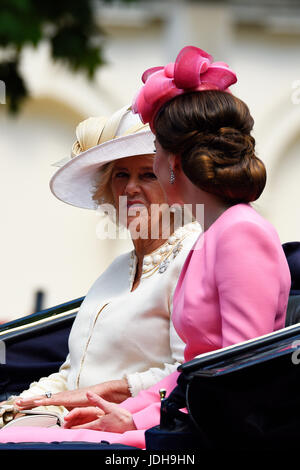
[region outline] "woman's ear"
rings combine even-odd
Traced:
[[[181,161],[180,156],[170,153],[169,152],[168,159],[169,165],[172,169],[173,171],[180,170],[180,172],[182,168],[181,165]]]

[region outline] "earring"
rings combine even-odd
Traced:
[[[175,174],[171,166],[170,167],[170,184],[174,184],[175,180]]]

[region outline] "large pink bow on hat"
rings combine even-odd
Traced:
[[[155,116],[162,105],[176,96],[192,91],[211,90],[221,90],[229,92],[229,87],[237,81],[236,75],[225,62],[213,62],[213,57],[201,49],[191,46],[187,46],[180,51],[176,59],[175,63],[170,63],[164,67],[154,67],[145,71],[142,78],[144,84],[138,93],[132,105],[133,112],[138,113],[145,124],[149,122],[152,129]]]

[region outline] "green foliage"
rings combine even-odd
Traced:
[[[6,94],[8,109],[12,112],[17,112],[21,103],[29,94],[19,69],[20,55],[24,47],[28,45],[35,47],[45,39],[49,42],[53,59],[63,61],[72,71],[82,71],[87,74],[89,79],[93,79],[96,69],[104,63],[101,41],[103,34],[96,22],[94,8],[98,6],[94,0],[0,0],[0,44],[2,61],[0,59],[0,79],[6,83]],[[122,0],[128,3],[137,0]]]
[[[24,44],[29,43],[36,45],[42,36],[41,28],[42,24],[38,21],[36,12],[32,11],[32,6],[29,0],[14,0],[4,1],[2,0],[0,12],[0,45],[4,47],[8,45],[15,46],[18,51]]]

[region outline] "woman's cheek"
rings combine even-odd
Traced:
[[[156,176],[157,177],[158,177],[159,167],[159,157],[157,154],[154,159],[153,165],[153,169],[154,173]]]
[[[124,190],[124,184],[121,182],[117,181],[116,180],[112,186],[112,191],[113,195],[116,199],[120,198],[118,197],[123,194]]]

